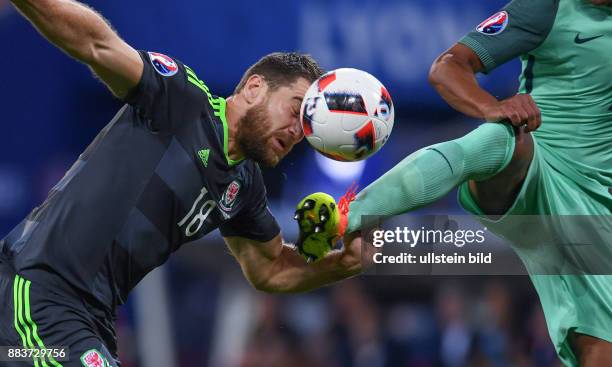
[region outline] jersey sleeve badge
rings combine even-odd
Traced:
[[[102,354],[95,349],[91,349],[82,354],[81,359],[83,366],[90,367],[106,367],[110,366],[108,361],[102,356]]]
[[[219,206],[225,211],[230,211],[232,208],[235,202],[241,187],[241,183],[237,180],[233,180],[228,186],[226,190],[222,196]]]
[[[176,62],[171,58],[163,54],[154,52],[148,52],[149,57],[152,64],[154,68],[159,74],[163,76],[168,77],[175,75],[178,71],[178,66]]]
[[[496,35],[502,33],[506,28],[508,24],[509,18],[507,11],[500,11],[488,18],[477,26],[476,30],[480,33],[487,35]]]

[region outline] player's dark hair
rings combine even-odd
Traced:
[[[293,52],[286,53],[282,52],[277,52],[266,55],[248,69],[235,89],[234,95],[240,92],[250,77],[255,74],[261,75],[266,81],[271,91],[293,83],[300,77],[304,78],[310,82],[313,82],[323,74],[323,71],[315,60],[310,55]]]

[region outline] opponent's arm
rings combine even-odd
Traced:
[[[480,87],[475,77],[475,73],[482,71],[484,67],[478,55],[470,48],[458,42],[434,61],[429,74],[429,81],[445,101],[457,110],[469,116],[490,121],[508,120],[515,126],[527,125],[527,131],[537,130],[541,123],[541,118],[539,109],[529,94],[518,94],[510,98],[500,101]]]
[[[345,238],[345,249],[341,251],[334,251],[318,262],[308,263],[289,244],[283,244],[282,238],[280,234],[270,241],[263,243],[239,237],[225,237],[225,241],[240,265],[245,276],[256,289],[267,292],[284,292],[288,293],[308,291],[339,280],[359,274],[362,270],[361,238],[357,233]]]
[[[100,14],[85,5],[73,0],[10,0],[19,10],[35,27],[42,34],[52,43],[73,57],[89,66],[109,88],[115,96],[122,98],[126,96],[131,88],[137,85],[142,74],[143,63],[138,53],[118,36]]]

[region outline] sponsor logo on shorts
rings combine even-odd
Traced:
[[[481,33],[487,35],[496,35],[502,33],[508,25],[509,17],[507,11],[500,11],[487,19],[477,26],[476,30]]]
[[[160,75],[168,77],[175,75],[178,71],[178,66],[176,62],[171,58],[163,54],[154,52],[148,52],[149,57],[151,62],[155,69]]]
[[[235,202],[241,187],[240,182],[235,180],[229,184],[220,201],[219,206],[225,211],[230,211]]]
[[[82,354],[80,358],[82,363],[86,367],[109,367],[110,365],[108,361],[104,358],[100,352],[95,349],[91,349]]]

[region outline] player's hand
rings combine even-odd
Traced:
[[[308,261],[318,261],[327,255],[335,246],[340,236],[340,227],[339,229],[340,217],[338,207],[333,197],[324,193],[320,192],[309,195],[300,201],[296,209],[294,219],[298,222],[299,230],[299,238],[296,244],[297,249],[302,256]]]
[[[517,94],[517,95],[495,103],[485,108],[484,112],[484,116],[487,121],[499,121],[506,120],[516,127],[525,126],[525,132],[535,131],[541,126],[541,113],[537,105],[529,94]]]

